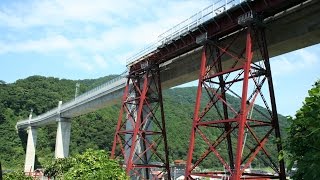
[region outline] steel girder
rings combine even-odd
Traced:
[[[220,44],[219,40],[213,41],[207,40],[203,46],[198,86],[187,160],[186,179],[192,179],[196,176],[209,177],[227,177],[234,180],[245,179],[285,179],[285,172],[283,160],[278,160],[276,155],[270,153],[281,153],[282,150],[279,125],[269,60],[267,45],[263,28],[249,25],[248,27],[233,35],[233,40],[227,44]],[[269,174],[258,171],[251,171],[247,168],[252,165],[257,166],[269,167],[273,172]],[[209,170],[198,172],[196,168],[208,163],[218,170]],[[230,102],[227,93],[231,94],[239,99],[240,103]],[[251,58],[258,58],[262,60],[254,64]],[[241,33],[246,33],[246,39],[239,39]],[[203,154],[194,154],[197,147],[197,152],[201,151]],[[261,106],[267,109],[266,113],[262,110]],[[235,51],[232,49],[239,49],[239,45],[241,50]],[[228,59],[233,59],[226,62],[221,62]],[[260,105],[256,105],[257,101]],[[227,150],[228,153],[223,153]]]
[[[112,149],[112,158],[118,158],[123,161],[123,166],[125,167],[127,174],[131,177],[142,179],[156,179],[161,176],[170,176],[167,141],[162,96],[159,69],[158,65],[152,66],[146,65],[143,71],[135,72],[130,72],[122,101],[122,103]]]
[[[255,0],[253,1],[242,1],[242,3],[235,7],[230,9],[207,22],[199,26],[197,30],[189,32],[188,34],[165,44],[149,54],[140,58],[138,62],[131,65],[130,69],[138,70],[141,69],[141,64],[146,60],[158,64],[163,63],[173,58],[188,52],[196,48],[200,47],[200,45],[196,43],[196,37],[200,35],[204,32],[207,32],[209,38],[222,37],[235,32],[243,28],[237,23],[238,17],[249,11],[252,11],[261,14],[261,18],[264,19],[271,17],[283,11],[306,1],[307,0]]]

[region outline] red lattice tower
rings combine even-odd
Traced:
[[[277,160],[278,156],[270,153],[280,153],[282,149],[281,145],[279,125],[272,80],[267,46],[264,29],[250,23],[240,31],[229,36],[234,40],[225,42],[223,37],[215,41],[205,40],[202,51],[200,72],[191,133],[187,162],[186,179],[193,179],[197,176],[223,178],[229,178],[234,180],[243,179],[285,179],[285,172],[283,160]],[[268,167],[274,171],[270,174],[263,173],[262,171],[249,171],[250,165]],[[197,167],[208,166],[208,162],[214,170],[208,170],[197,172]],[[237,97],[241,103],[230,102],[230,95]],[[202,152],[202,154],[195,154],[195,152]],[[257,102],[261,105],[259,106],[254,104]],[[263,111],[263,107],[268,111]]]
[[[137,71],[130,71],[125,89],[120,112],[112,150],[112,158],[117,158],[122,159],[127,173],[130,177],[136,177],[140,179],[156,179],[159,177],[166,176],[170,177],[166,132],[164,115],[162,97],[159,69],[158,65],[150,65],[146,62],[141,64],[141,69]]]

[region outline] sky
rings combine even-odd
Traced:
[[[113,74],[119,74],[126,70],[126,60],[133,55],[148,45],[156,41],[159,35],[204,8],[212,4],[212,0],[191,1],[177,0],[166,1],[152,0],[136,1],[126,0],[109,1],[103,0],[44,0],[40,1],[32,0],[0,0],[0,79],[8,83],[34,75],[38,75],[77,80],[78,79],[91,79]],[[315,45],[310,47],[272,58],[271,63],[278,109],[279,114],[292,115],[300,108],[308,90],[320,76],[320,45]],[[190,83],[183,86],[196,85],[196,83]]]

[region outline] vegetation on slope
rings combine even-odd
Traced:
[[[82,154],[78,154],[62,159],[56,159],[50,164],[46,166],[44,174],[48,177],[54,177],[54,179],[72,180],[76,179],[87,180],[97,179],[110,180],[124,180],[129,178],[126,175],[124,170],[120,167],[118,161],[109,159],[108,152],[102,150],[98,150],[88,149]]]
[[[18,120],[26,119],[33,108],[33,115],[38,115],[57,106],[60,100],[65,102],[74,98],[76,82],[80,82],[80,94],[114,77],[110,76],[104,77],[97,80],[90,80],[74,81],[49,77],[33,76],[10,84],[0,83],[0,143],[0,158],[4,169],[23,169],[26,140],[26,133],[20,132],[18,136],[15,129],[15,125]],[[169,89],[164,91],[164,105],[166,117],[170,156],[170,160],[181,159],[185,159],[187,152],[191,126],[191,120],[194,106],[196,91],[194,86],[189,88],[179,88]],[[82,116],[72,119],[70,154],[73,155],[84,152],[87,148],[110,150],[111,148],[118,114],[120,107],[120,97],[119,103],[113,106]],[[37,155],[37,166],[41,166],[52,159],[54,155],[56,129],[56,125],[38,128]],[[239,100],[231,96],[227,96],[231,103],[239,104]],[[281,116],[282,125],[286,127],[285,118]],[[198,154],[203,152],[194,152]],[[208,166],[211,163],[207,162]]]

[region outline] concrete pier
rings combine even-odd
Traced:
[[[71,123],[70,119],[62,118],[60,118],[56,121],[58,122],[56,138],[55,154],[55,158],[64,158],[69,156],[70,135],[71,131]]]
[[[32,172],[34,171],[35,159],[36,146],[37,138],[37,129],[35,127],[29,126],[28,130],[27,128],[28,137],[27,141],[26,154],[25,165],[24,172]]]

